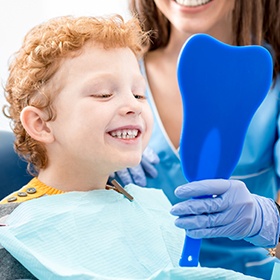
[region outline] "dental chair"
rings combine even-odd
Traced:
[[[15,152],[13,148],[14,136],[12,132],[8,131],[0,130],[0,200],[9,194],[19,189],[27,183],[32,177],[28,174],[27,169],[27,163],[20,158]]]

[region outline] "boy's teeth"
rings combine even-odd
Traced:
[[[186,6],[190,6],[193,7],[202,5],[207,3],[211,1],[212,0],[175,0],[178,4]]]
[[[137,137],[138,133],[138,130],[136,129],[126,129],[124,130],[120,130],[114,131],[110,133],[111,135],[112,136],[117,138],[126,139],[131,139]]]

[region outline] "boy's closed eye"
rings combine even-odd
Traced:
[[[96,94],[92,94],[90,95],[91,97],[104,99],[112,97],[114,95],[111,93],[100,93],[102,94],[97,93]],[[143,94],[133,94],[135,98],[141,100],[145,100],[146,98],[147,97]]]
[[[93,93],[95,94],[91,94],[90,96],[96,98],[104,98],[104,99],[112,97],[114,95],[111,93]]]

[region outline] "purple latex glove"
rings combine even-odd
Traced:
[[[110,176],[110,180],[111,179],[118,177],[123,185],[126,185],[130,183],[133,183],[137,185],[142,187],[146,187],[147,183],[146,176],[148,176],[152,178],[156,178],[158,174],[158,173],[154,165],[158,164],[160,160],[157,154],[149,147],[147,147],[144,151],[142,157],[141,163],[138,165],[134,167],[121,170],[116,172]]]
[[[278,210],[274,201],[271,199],[252,194],[248,190],[246,186],[242,181],[234,180],[229,180],[216,179],[212,180],[203,180],[189,183],[179,187],[175,190],[175,194],[178,198],[186,200],[173,206],[170,213],[180,217],[175,221],[175,225],[186,230],[186,234],[193,238],[204,238],[227,237],[233,240],[243,239],[257,246],[268,247],[275,247],[279,241],[280,223],[280,219]],[[212,197],[192,199],[193,197],[210,196]]]

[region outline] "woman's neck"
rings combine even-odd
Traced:
[[[170,39],[166,47],[160,49],[157,51],[164,53],[165,57],[169,57],[169,59],[172,59],[177,60],[178,56],[183,45],[189,37],[190,37],[195,34],[193,33],[183,32],[178,30],[173,27],[171,27]],[[224,27],[221,23],[220,25],[208,30],[204,32],[203,33],[207,34],[217,39],[218,40],[227,44],[232,44],[233,42],[233,37],[232,33],[231,28],[226,25],[226,23]]]

